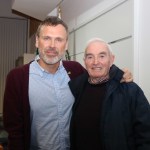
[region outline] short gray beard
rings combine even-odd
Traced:
[[[42,57],[42,58],[45,63],[51,65],[58,63],[63,57],[64,56],[60,57],[62,56],[58,57],[58,56],[53,58],[52,57],[50,61],[49,58],[48,58],[45,56]]]
[[[41,52],[39,49],[39,55],[40,57],[46,64],[51,65],[58,63],[63,57],[65,53],[63,53],[57,56],[53,57],[50,58],[46,56],[44,52]],[[57,53],[58,53],[58,52],[57,51]]]

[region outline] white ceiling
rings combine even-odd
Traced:
[[[24,14],[40,20],[43,20],[51,11],[57,7],[57,5],[63,0],[13,0],[12,7],[12,9],[22,13]]]
[[[67,20],[75,17],[89,9],[104,0],[12,0],[12,9],[37,19],[42,20],[51,12],[61,3],[62,11],[62,13],[65,18],[65,20]]]

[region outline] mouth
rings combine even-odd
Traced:
[[[102,67],[92,67],[92,70],[99,71],[103,70],[102,69]]]
[[[49,56],[57,56],[58,55],[57,51],[49,50],[48,49],[45,53]]]

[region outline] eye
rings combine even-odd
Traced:
[[[102,58],[106,56],[102,55],[100,57]]]
[[[58,42],[62,42],[65,41],[61,38],[56,38],[56,41]]]
[[[43,40],[47,41],[47,40],[51,39],[47,36],[46,36],[42,38],[44,39]]]
[[[93,56],[92,55],[88,55],[87,54],[86,59],[89,60],[93,59]]]
[[[102,59],[106,57],[106,55],[102,54],[98,56],[100,57],[98,58]]]

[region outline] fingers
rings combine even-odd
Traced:
[[[123,82],[132,82],[133,80],[133,76],[131,72],[130,72],[128,68],[124,68],[123,70],[124,72],[123,77],[120,82],[122,83]]]

